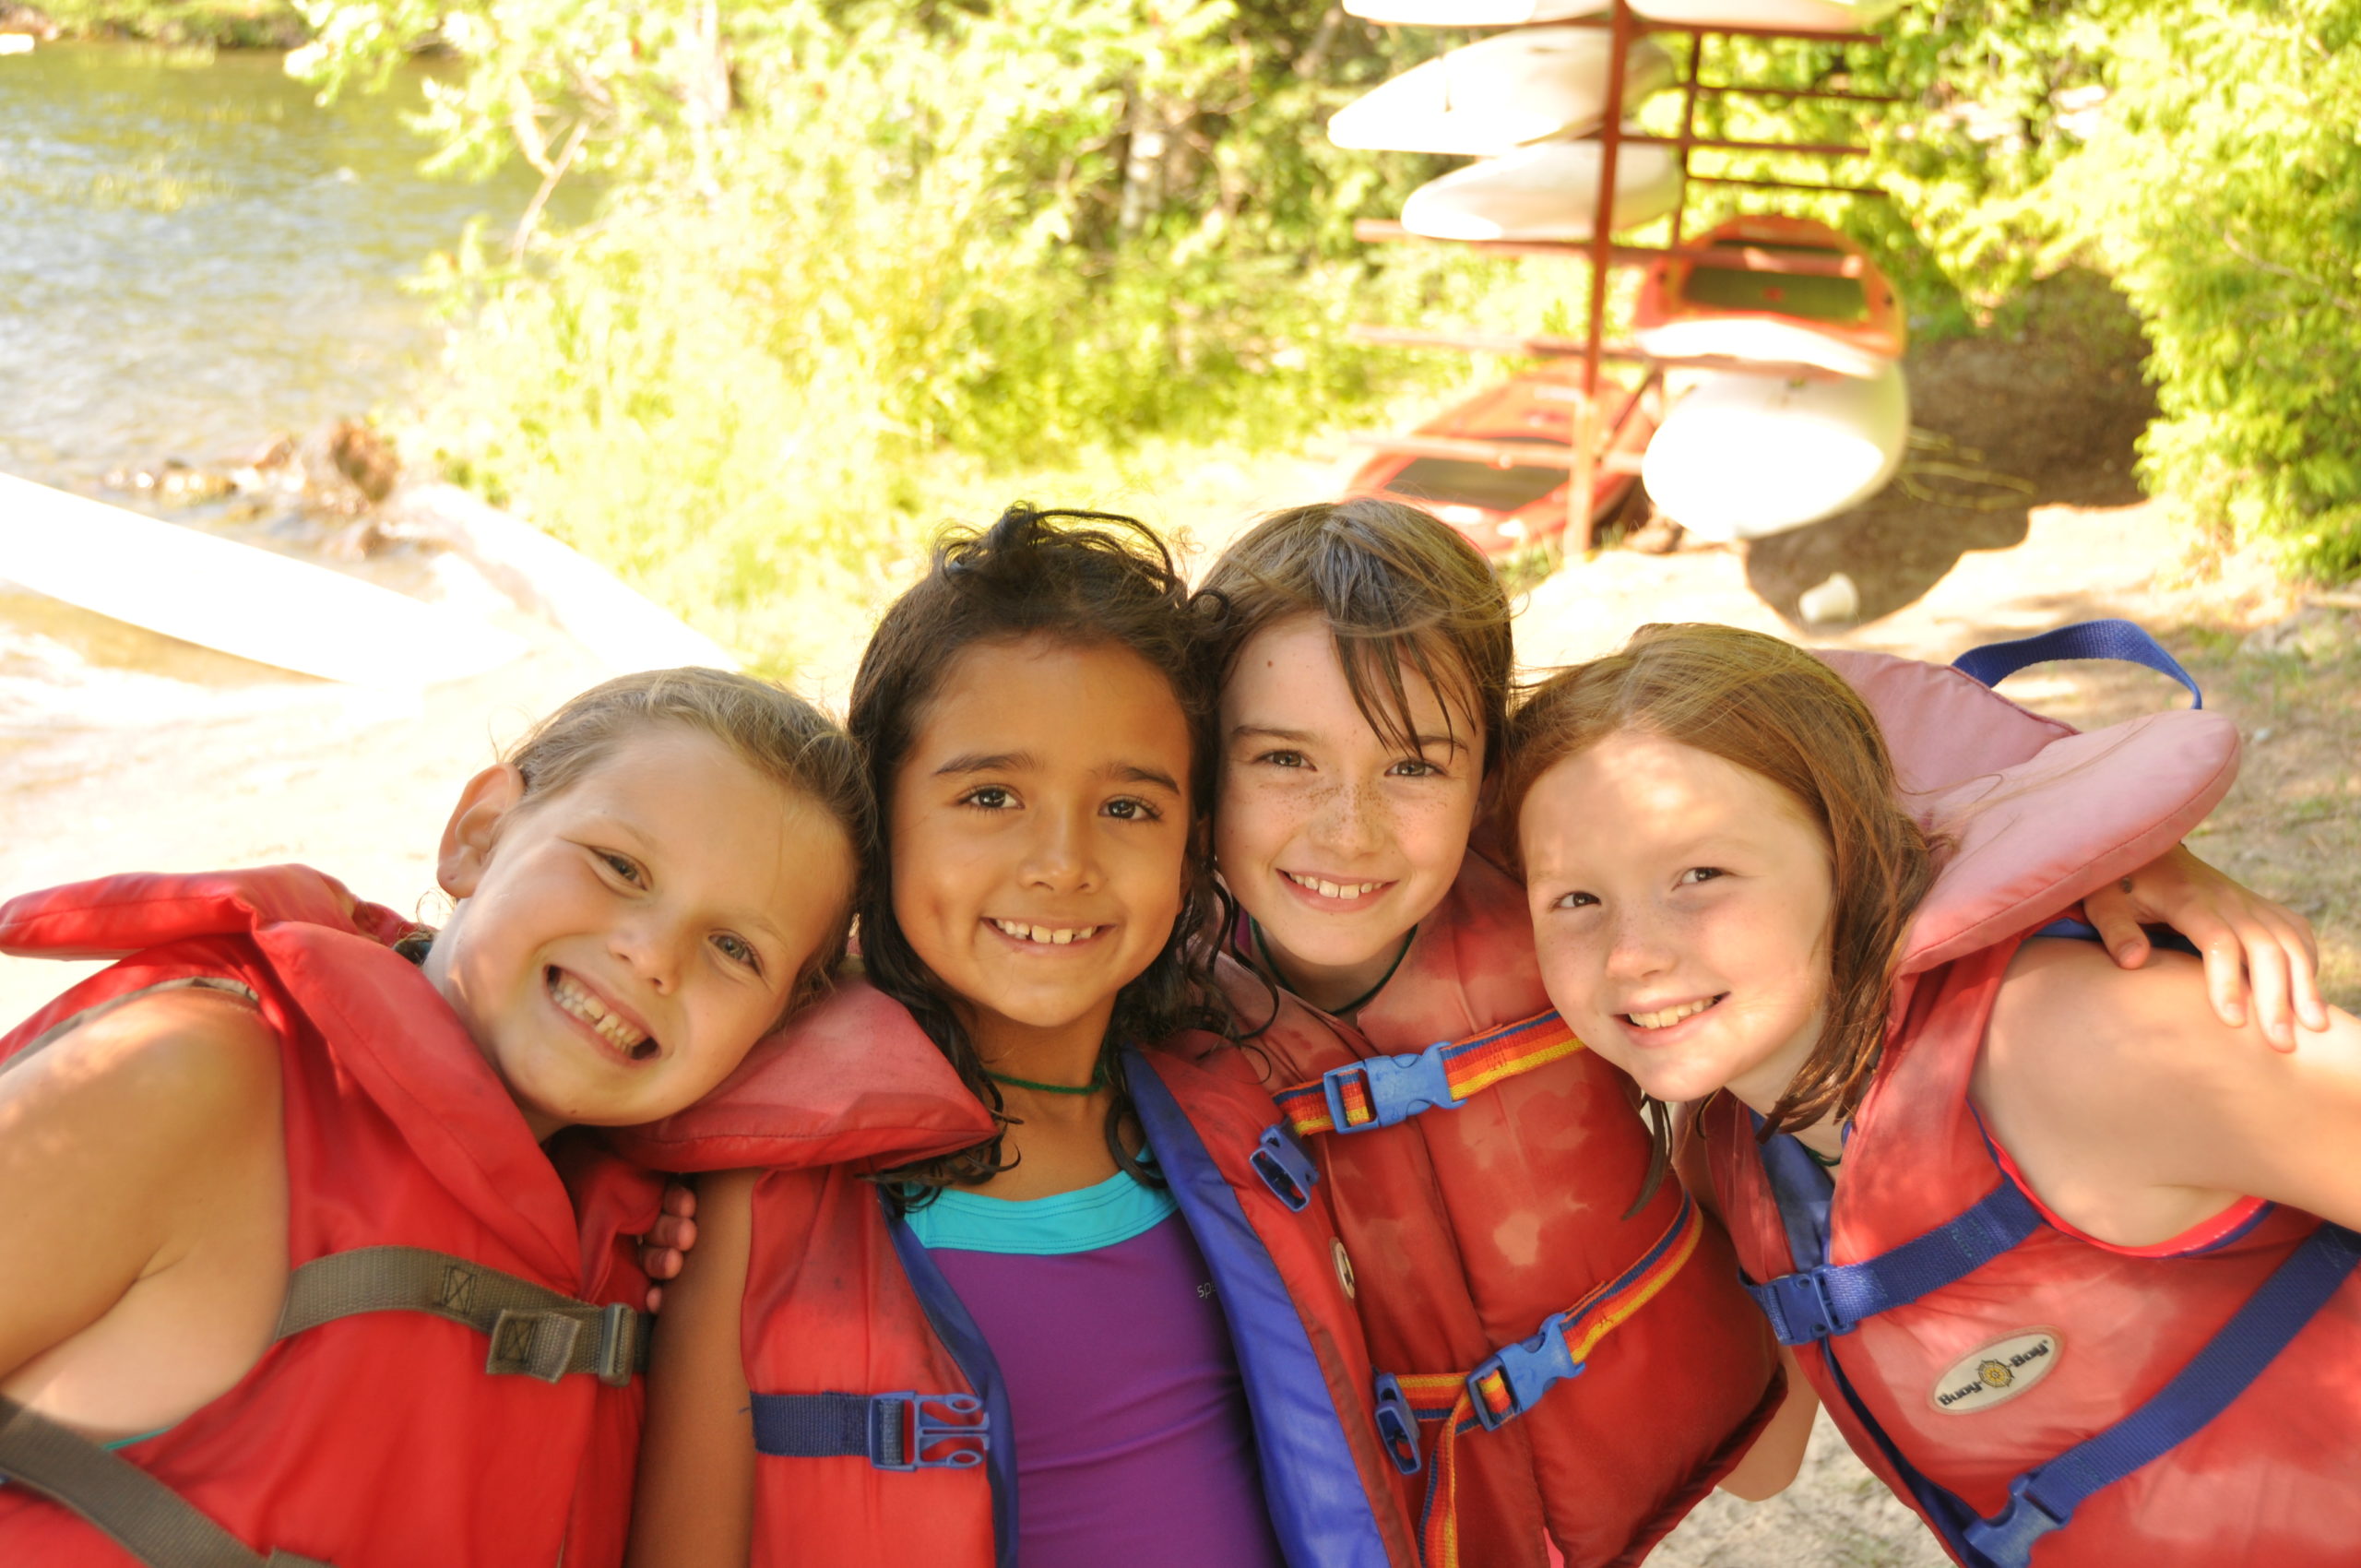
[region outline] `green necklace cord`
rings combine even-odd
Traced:
[[[1405,936],[1392,962],[1382,976],[1364,992],[1340,1006],[1322,1009],[1333,1016],[1343,1016],[1353,1013],[1376,996],[1392,979],[1405,959],[1417,933],[1418,927],[1414,925]],[[1266,936],[1258,923],[1249,917],[1249,932],[1254,951],[1266,973],[1275,979],[1284,978],[1270,952]]]
[[[1102,1063],[1094,1072],[1092,1079],[1087,1083],[1080,1086],[1043,1083],[986,1070],[984,1075],[995,1083],[1038,1092],[1072,1096],[1085,1096],[1093,1094],[1107,1087],[1107,1077]]]
[[[1797,1144],[1812,1160],[1824,1170],[1833,1170],[1842,1165],[1843,1156],[1830,1157],[1822,1155],[1798,1139]]]

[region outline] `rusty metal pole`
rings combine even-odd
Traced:
[[[1608,278],[1614,248],[1612,234],[1625,99],[1628,53],[1638,34],[1628,0],[1613,0],[1607,95],[1601,129],[1598,182],[1590,244],[1589,295],[1582,395],[1576,406],[1572,434],[1576,444],[1574,482],[1570,488],[1569,532],[1576,549],[1586,553],[1593,545],[1593,515],[1598,459],[1600,367]]]

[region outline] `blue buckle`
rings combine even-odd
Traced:
[[[1582,1374],[1587,1362],[1574,1362],[1565,1339],[1564,1316],[1554,1314],[1532,1338],[1502,1348],[1468,1374],[1465,1383],[1476,1419],[1485,1431],[1493,1431],[1531,1408],[1554,1384]],[[1501,1373],[1512,1402],[1507,1411],[1494,1414],[1482,1392],[1480,1384],[1494,1372]]]
[[[1395,1375],[1381,1372],[1374,1378],[1375,1421],[1382,1442],[1397,1470],[1406,1476],[1416,1474],[1422,1466],[1416,1415]]]
[[[973,1467],[983,1463],[990,1442],[991,1420],[979,1396],[968,1394],[922,1395],[907,1391],[871,1396],[868,1427],[869,1459],[874,1467],[892,1471]],[[930,1451],[947,1443],[960,1444],[947,1453],[930,1458]],[[931,1416],[929,1406],[942,1407],[947,1417]]]
[[[1429,1110],[1458,1108],[1465,1100],[1452,1093],[1442,1052],[1450,1048],[1450,1042],[1439,1042],[1418,1053],[1374,1057],[1329,1070],[1323,1075],[1323,1087],[1334,1130],[1341,1134],[1359,1133],[1393,1125]],[[1364,1081],[1373,1120],[1355,1124],[1347,1123],[1343,1088],[1356,1074]]]
[[[1289,1211],[1301,1212],[1310,1203],[1310,1190],[1320,1175],[1315,1162],[1287,1124],[1275,1124],[1264,1131],[1249,1161],[1275,1196]]]
[[[1764,1285],[1744,1284],[1747,1290],[1770,1319],[1776,1339],[1783,1345],[1793,1347],[1848,1334],[1857,1326],[1857,1321],[1838,1309],[1829,1291],[1824,1270],[1816,1268],[1778,1277]]]
[[[2030,1493],[2039,1471],[2018,1475],[2011,1483],[2008,1504],[1991,1519],[1973,1519],[1961,1532],[1968,1543],[2002,1568],[2023,1568],[2028,1563],[2035,1540],[2065,1526],[2067,1520],[2052,1514]]]

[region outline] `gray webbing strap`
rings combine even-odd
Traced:
[[[471,1261],[423,1249],[385,1246],[328,1254],[293,1271],[275,1337],[281,1339],[342,1317],[387,1311],[421,1311],[475,1328],[491,1338],[486,1372],[531,1375],[553,1384],[574,1373],[591,1373],[611,1386],[624,1386],[646,1360],[648,1318],[624,1305],[596,1306]],[[116,1541],[148,1568],[328,1568],[284,1551],[259,1556],[165,1484],[126,1459],[0,1396],[0,1476],[69,1509]]]
[[[380,1246],[329,1254],[300,1266],[292,1276],[275,1336],[280,1339],[338,1319],[376,1312],[409,1311],[427,1313],[477,1329],[492,1340],[485,1369],[488,1373],[529,1375],[553,1384],[569,1374],[590,1373],[610,1386],[624,1386],[646,1362],[651,1319],[623,1304],[594,1305],[463,1258],[417,1247]]]
[[[255,1552],[162,1482],[119,1455],[0,1396],[0,1475],[75,1512],[149,1568],[328,1568],[313,1560],[274,1550],[267,1557]]]

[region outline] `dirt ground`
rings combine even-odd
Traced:
[[[1931,345],[1911,360],[1916,423],[1952,444],[1935,457],[2017,476],[2033,493],[2000,511],[1963,510],[1891,492],[1853,514],[1744,548],[1648,554],[1615,549],[1568,565],[1530,590],[1518,623],[1521,657],[1538,667],[1602,652],[1650,620],[1718,620],[1832,644],[1946,659],[1973,645],[2094,615],[2124,615],[2154,629],[2245,734],[2246,767],[2235,792],[2194,839],[2202,855],[2305,913],[2319,930],[2331,1000],[2361,1009],[2361,597],[2307,601],[2248,558],[2193,560],[2189,541],[2131,484],[2132,443],[2149,412],[2132,340],[2099,302],[2066,295],[2052,319],[2023,338]],[[0,589],[0,896],[103,873],[305,861],[334,871],[368,897],[433,914],[432,849],[457,787],[535,716],[604,673],[586,652],[542,628],[529,658],[476,681],[420,693],[374,692],[291,678]],[[1823,1422],[1805,1479],[1780,1499],[1756,1508],[1713,1499],[1650,1558],[1659,1567],[1940,1564],[1931,1539],[1848,1455]],[[1211,549],[1252,512],[1329,494],[1346,450],[1210,466],[1185,495],[1056,498],[1073,504],[1122,504]],[[2077,664],[2028,671],[2007,687],[2020,701],[2087,727],[2186,699],[2167,681],[2135,671]],[[19,1017],[86,967],[0,959],[0,1014]],[[1802,592],[1840,571],[1854,579],[1861,613],[1856,624],[1805,629],[1791,620]],[[859,645],[853,635],[803,683],[824,699],[842,695]]]

